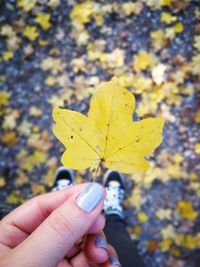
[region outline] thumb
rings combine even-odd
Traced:
[[[70,198],[54,211],[50,215],[27,239],[14,249],[12,251],[10,256],[15,260],[15,264],[12,266],[18,266],[17,263],[20,263],[20,267],[31,266],[44,267],[42,266],[54,267],[58,265],[60,261],[64,258],[67,252],[71,249],[75,242],[79,240],[89,229],[100,214],[102,209],[104,195],[105,195],[103,187],[96,183],[91,183],[86,186],[82,192],[77,191],[76,195]]]

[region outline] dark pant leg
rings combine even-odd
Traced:
[[[108,215],[110,216],[106,216],[106,224],[104,230],[108,243],[110,244],[114,247],[117,252],[120,262],[122,265],[122,267],[145,267],[141,257],[140,256],[137,251],[137,249],[133,241],[132,241],[126,228],[126,226],[122,219],[117,215]]]

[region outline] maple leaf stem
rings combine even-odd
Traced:
[[[102,159],[99,163],[97,169],[96,167],[95,177],[95,181],[97,177],[99,172],[99,169],[101,174],[102,164]]]

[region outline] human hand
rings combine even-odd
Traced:
[[[105,193],[102,187],[96,183],[88,184],[77,185],[67,189],[38,196],[25,203],[6,216],[0,223],[0,267],[7,267],[81,267],[98,266],[107,267],[119,265],[117,262],[117,256],[115,250],[106,243],[104,235],[102,231],[106,222],[101,212]],[[77,248],[76,243],[87,233],[87,238],[83,246]]]

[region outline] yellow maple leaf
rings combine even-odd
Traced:
[[[133,240],[136,240],[140,234],[141,234],[142,230],[140,225],[137,225],[132,228],[131,237]]]
[[[77,112],[58,108],[54,109],[53,116],[56,123],[53,129],[54,135],[64,144],[67,149],[64,153],[61,160],[64,165],[74,169],[84,169],[90,167],[97,168],[102,165],[110,169],[127,173],[132,173],[136,171],[144,171],[148,169],[149,165],[145,158],[150,153],[162,142],[162,130],[164,123],[163,118],[150,118],[136,122],[132,122],[132,115],[135,104],[134,96],[127,90],[118,84],[118,79],[114,78],[109,82],[105,83],[93,96],[90,103],[90,107],[87,117]]]
[[[75,32],[77,33],[76,40],[78,45],[85,45],[87,44],[90,37],[89,32],[87,30],[83,30],[83,31],[78,32],[80,31]]]
[[[165,80],[166,79],[166,75],[165,73],[167,70],[167,66],[163,64],[159,64],[153,68],[151,73],[152,75],[153,80],[157,85],[161,85]]]
[[[171,23],[176,21],[177,19],[177,17],[170,14],[171,13],[166,12],[162,12],[161,15],[161,22],[163,22],[167,24],[171,24]]]
[[[5,131],[1,139],[2,143],[7,146],[12,146],[16,145],[18,140],[17,141],[17,136],[15,131]]]
[[[175,164],[178,164],[182,162],[184,158],[181,154],[177,153],[175,153],[173,157],[173,162],[174,160]]]
[[[112,68],[116,68],[121,67],[124,65],[124,51],[120,49],[117,48],[113,50],[112,53],[107,53],[106,56],[106,62],[108,66],[108,67]]]
[[[132,73],[128,73],[118,76],[118,81],[121,86],[125,87],[129,87],[133,85],[134,81],[134,77]]]
[[[13,51],[9,50],[7,51],[5,51],[2,56],[2,57],[4,61],[8,61],[13,58],[14,54]]]
[[[10,97],[10,93],[6,91],[2,91],[1,93],[0,91],[0,107],[5,106],[7,105]]]
[[[164,239],[160,244],[160,247],[162,252],[165,252],[169,250],[172,243],[172,240],[170,238],[166,238],[168,239]]]
[[[181,33],[184,29],[184,27],[182,23],[180,22],[179,22],[175,24],[174,29],[175,33]]]
[[[23,136],[29,136],[31,133],[32,124],[26,120],[23,120],[21,124],[19,125],[18,129],[18,133]]]
[[[58,58],[49,57],[44,59],[43,60],[40,65],[40,66],[43,71],[47,71],[50,70],[50,71],[53,75],[57,75],[59,71],[61,71],[65,66],[65,64],[61,62],[62,61]]]
[[[159,50],[164,47],[167,43],[167,39],[165,34],[163,30],[161,29],[157,29],[159,30],[153,31],[150,33],[151,41],[152,46],[157,50]]]
[[[141,50],[138,55],[136,55],[135,59],[134,57],[133,68],[137,71],[142,71],[148,69],[153,66],[154,66],[155,62],[155,57],[151,54],[150,54],[145,51]]]
[[[49,13],[44,13],[40,12],[38,13],[37,14],[35,20],[41,27],[44,30],[48,30],[51,26],[50,20],[51,16]]]
[[[145,92],[144,91],[153,89],[152,88],[152,79],[151,79],[147,77],[145,77],[141,75],[142,76],[135,76],[133,79],[133,80],[132,84],[134,89],[133,88],[133,92],[137,94],[141,94]]]
[[[200,52],[200,35],[198,35],[194,37],[194,42],[193,46]]]
[[[0,33],[1,35],[6,37],[9,38],[14,38],[16,34],[16,33],[12,27],[10,26],[12,25],[4,24],[6,25],[2,25],[1,28]]]
[[[161,208],[156,211],[156,216],[161,220],[167,219],[171,219],[172,215],[172,210],[168,209],[163,209]]]
[[[32,10],[32,8],[33,10],[35,6],[38,1],[39,0],[17,0],[17,4],[19,8],[20,7],[23,11],[28,12]]]
[[[7,114],[4,118],[3,125],[2,124],[3,129],[12,129],[16,128],[17,120],[17,119],[19,116],[19,111],[15,110],[11,110],[13,111],[8,115]]]
[[[39,34],[36,27],[34,26],[26,26],[23,32],[23,35],[31,41],[34,41],[39,35]]]
[[[171,0],[147,0],[146,3],[146,5],[153,9],[159,9],[164,6],[170,6],[171,4]]]
[[[122,5],[122,9],[126,16],[128,16],[134,13],[135,8],[135,4],[131,2],[126,2],[128,3],[123,3]]]
[[[4,187],[6,184],[5,178],[0,176],[0,188]]]
[[[176,231],[173,225],[169,224],[168,225],[164,227],[161,231],[161,235],[163,239],[174,239],[174,238],[176,235]]]
[[[42,184],[32,184],[31,186],[31,190],[33,194],[33,195],[37,195],[46,193],[46,190],[44,185]]]
[[[29,179],[25,172],[24,172],[21,170],[20,170],[18,175],[17,176],[15,180],[15,185],[20,186],[26,184],[30,183],[29,182]]]
[[[21,204],[26,200],[25,198],[20,191],[16,190],[17,191],[12,191],[6,198],[6,203],[12,205]]]
[[[196,115],[195,113],[195,118],[194,118],[196,123],[200,123],[200,111],[197,111]]]
[[[139,222],[144,223],[148,221],[149,217],[146,213],[142,212],[140,212],[137,214],[138,220]]]
[[[53,108],[60,107],[64,106],[64,99],[61,98],[55,95],[54,95],[48,100],[49,101],[47,102],[51,104]]]
[[[130,198],[129,197],[130,202],[136,209],[138,211],[140,210],[142,203],[142,197],[143,199],[142,195],[141,188],[137,186],[136,186],[132,192],[132,194]]]
[[[163,170],[161,168],[155,167],[155,163],[151,161],[150,162],[150,168],[145,173],[140,173],[134,174],[134,176],[133,178],[135,183],[140,184],[146,188],[150,188],[151,187],[154,180],[163,178]]]
[[[196,246],[196,242],[195,237],[194,237],[190,234],[183,235],[179,234],[180,235],[176,235],[175,239],[175,243],[189,249],[194,249]]]
[[[194,209],[192,203],[189,201],[179,201],[177,206],[177,210],[180,215],[183,219],[185,219],[193,221],[197,218],[198,214],[197,213]]]
[[[74,6],[70,15],[70,18],[76,22],[78,22],[80,24],[84,24],[89,22],[93,13],[93,3],[89,1],[86,1],[86,2],[79,4],[74,5]]]
[[[36,106],[31,106],[33,107],[30,107],[29,111],[29,115],[35,117],[40,117],[41,116],[43,112],[42,109],[41,109]]]
[[[46,85],[51,86],[55,86],[56,84],[56,78],[53,76],[49,75],[45,80],[46,81],[44,81]]]
[[[60,5],[60,0],[48,0],[47,5],[52,8],[55,8]]]
[[[198,54],[192,57],[191,68],[193,74],[195,75],[199,75],[200,73],[200,53],[198,53]]]
[[[200,143],[196,143],[195,146],[195,152],[196,154],[200,154]]]

